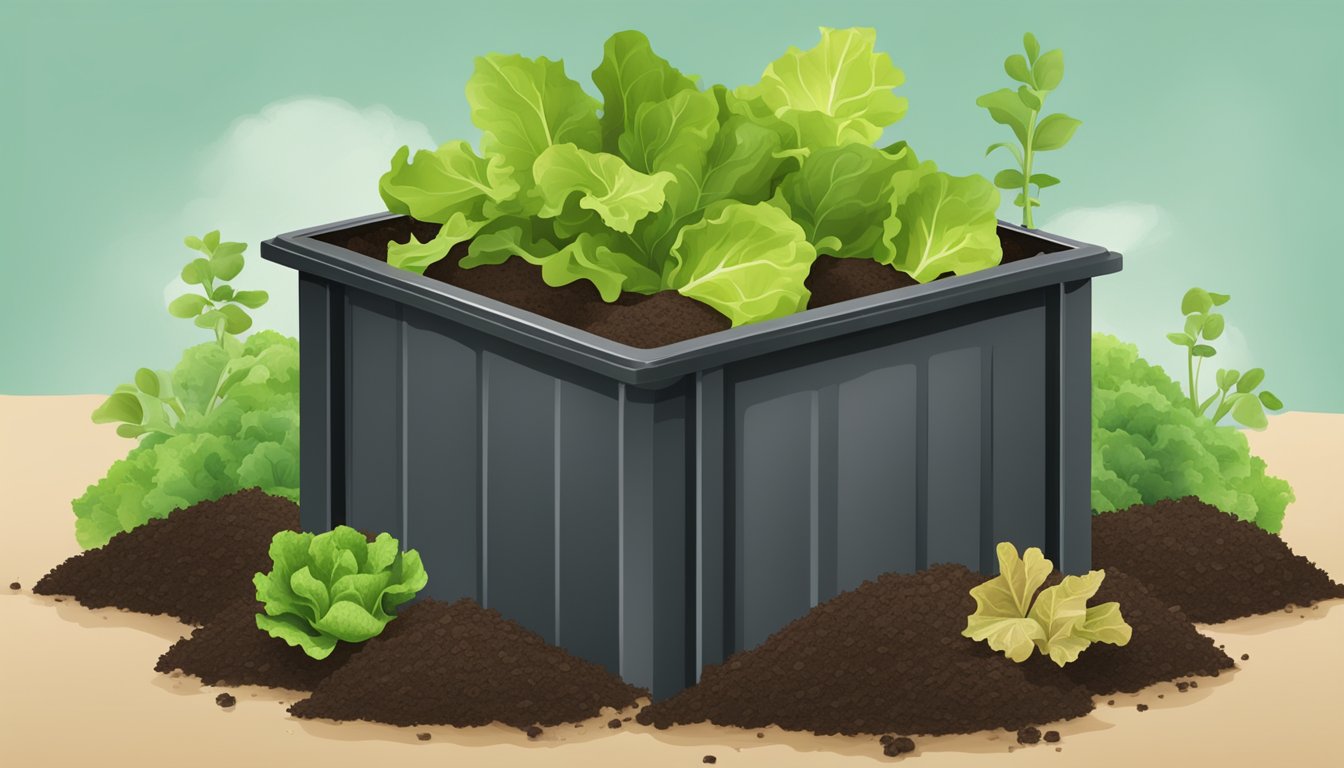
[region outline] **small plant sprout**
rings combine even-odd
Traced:
[[[1089,607],[1087,603],[1098,591],[1105,577],[1104,570],[1094,570],[1083,576],[1065,576],[1059,584],[1037,592],[1053,570],[1053,565],[1038,548],[1032,547],[1021,558],[1012,542],[1001,542],[996,549],[1001,574],[970,590],[977,606],[961,635],[974,640],[987,642],[992,649],[1019,663],[1028,660],[1034,647],[1061,667],[1075,660],[1093,641],[1123,646],[1129,642],[1133,629],[1123,620],[1118,602],[1111,602]]]
[[[1283,403],[1269,390],[1256,391],[1266,376],[1263,369],[1255,368],[1242,372],[1235,369],[1218,369],[1215,378],[1217,391],[1200,400],[1199,385],[1204,360],[1217,354],[1216,349],[1208,343],[1219,338],[1225,330],[1224,315],[1211,310],[1230,301],[1230,295],[1214,293],[1195,287],[1186,292],[1182,300],[1181,309],[1185,322],[1183,332],[1166,334],[1171,343],[1187,348],[1188,395],[1190,408],[1198,415],[1204,415],[1211,406],[1215,409],[1210,419],[1215,424],[1228,415],[1243,426],[1259,430],[1269,425],[1264,409],[1277,410],[1283,408]]]
[[[256,309],[264,305],[269,299],[266,290],[236,290],[227,283],[243,270],[245,243],[221,241],[219,231],[215,230],[200,238],[189,236],[183,240],[186,246],[205,255],[194,259],[183,268],[180,278],[189,285],[200,285],[201,293],[185,293],[172,301],[167,309],[175,317],[194,320],[196,326],[214,331],[217,343],[223,345],[225,336],[241,334],[252,326],[252,318],[244,308]]]
[[[994,178],[994,184],[1001,189],[1018,191],[1014,204],[1023,209],[1023,227],[1033,228],[1033,208],[1039,206],[1039,190],[1059,184],[1057,177],[1034,171],[1035,153],[1060,149],[1069,142],[1081,121],[1061,113],[1042,116],[1047,95],[1058,88],[1064,75],[1064,61],[1062,51],[1057,49],[1041,54],[1039,44],[1034,35],[1029,32],[1024,35],[1025,57],[1018,53],[1005,59],[1004,68],[1009,77],[1021,84],[1017,89],[1003,88],[979,97],[975,104],[986,109],[994,121],[1012,128],[1018,144],[1002,142],[989,145],[986,156],[999,148],[1008,149],[1018,166],[1000,171]],[[1038,192],[1032,194],[1033,185]]]

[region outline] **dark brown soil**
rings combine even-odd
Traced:
[[[1021,744],[1037,744],[1041,739],[1042,735],[1040,730],[1033,726],[1029,726],[1021,729],[1017,732],[1017,741]]]
[[[1214,623],[1344,596],[1344,588],[1306,558],[1294,554],[1280,538],[1190,496],[1093,516],[1093,564],[1095,568],[1119,569],[1142,581],[1150,592],[1168,604],[1176,606],[1194,622]]]
[[[270,570],[269,543],[278,530],[299,530],[299,508],[290,501],[248,488],[215,501],[202,502],[113,537],[105,546],[76,555],[62,563],[41,579],[34,588],[36,594],[72,596],[87,607],[117,607],[148,614],[166,614],[193,624],[201,624],[232,603],[255,595],[252,574]]]
[[[578,721],[597,716],[603,707],[625,708],[648,693],[629,685],[596,664],[576,658],[515,623],[466,599],[450,604],[428,599],[405,609],[395,622],[396,634],[370,640],[350,661],[319,684],[311,697],[289,707],[295,717],[374,721],[405,726],[439,724],[463,727],[483,725],[496,721],[518,728]]]
[[[193,631],[190,637],[179,640],[159,658],[154,670],[164,673],[179,670],[199,678],[207,685],[258,685],[312,692],[319,683],[344,664],[360,647],[340,642],[330,656],[320,661],[257,628],[255,618],[262,606],[252,598],[244,598],[220,611],[202,627]],[[393,620],[384,631],[385,637],[395,633],[398,622]]]
[[[731,327],[728,319],[712,308],[671,291],[652,295],[624,294],[613,304],[605,304],[591,283],[582,280],[556,289],[544,284],[540,268],[515,258],[499,265],[462,269],[457,264],[466,251],[465,242],[424,272],[427,276],[621,343],[640,348],[652,348],[721,331]],[[865,259],[838,259],[822,254],[815,262],[806,284],[812,293],[810,309],[915,284],[914,280],[890,267]],[[402,216],[317,236],[321,240],[385,262],[388,242],[407,242],[413,234],[423,243],[436,235],[439,227]],[[1009,230],[1000,230],[1004,264],[1062,248]]]
[[[639,712],[637,721],[658,726],[706,721],[754,729],[770,725],[822,734],[947,734],[995,728],[1017,728],[1085,715],[1094,707],[1089,693],[1058,670],[1042,665],[1019,665],[960,635],[976,605],[968,592],[985,578],[959,565],[940,565],[915,574],[887,574],[822,604],[767,639],[762,645],[704,670],[700,684]]]
[[[1077,659],[1062,668],[1066,676],[1095,695],[1137,691],[1155,683],[1182,677],[1216,675],[1222,670],[1233,667],[1234,662],[1207,637],[1200,634],[1182,613],[1150,594],[1138,580],[1115,568],[1109,568],[1097,595],[1088,603],[1092,605],[1113,601],[1119,602],[1122,616],[1133,630],[1130,642],[1124,646],[1096,643],[1089,646]],[[1034,655],[1029,664],[1055,667],[1054,663],[1044,656]],[[1046,586],[1059,582],[1059,576],[1053,573]]]
[[[215,700],[217,705],[222,708],[226,709],[234,707],[236,704],[236,697],[228,693],[219,693]]]

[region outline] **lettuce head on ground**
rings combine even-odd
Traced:
[[[1092,340],[1093,391],[1092,508],[1098,513],[1190,495],[1274,534],[1280,531],[1287,505],[1295,499],[1287,482],[1266,474],[1264,461],[1251,455],[1246,437],[1234,427],[1216,426],[1209,419],[1192,411],[1180,386],[1162,370],[1139,357],[1137,347],[1100,332]]]

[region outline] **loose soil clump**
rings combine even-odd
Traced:
[[[65,561],[41,579],[33,589],[39,595],[68,595],[89,608],[116,607],[147,614],[167,614],[192,624],[202,624],[230,604],[253,595],[252,574],[271,570],[269,547],[273,535],[280,530],[299,530],[299,510],[292,501],[249,489],[171,512],[166,518],[152,520],[134,530],[117,534],[103,547],[83,552]]]
[[[630,346],[652,348],[705,335],[730,328],[730,320],[711,307],[670,290],[651,295],[622,294],[614,304],[603,302],[595,287],[584,279],[559,288],[545,285],[540,268],[515,257],[502,264],[463,269],[457,264],[467,252],[468,243],[461,243],[423,273],[429,277]],[[841,259],[819,254],[805,283],[812,295],[808,307],[815,308],[884,291],[917,284],[913,279],[889,266],[865,259]],[[412,235],[424,243],[434,238],[440,227],[401,216],[320,235],[315,238],[385,262],[388,242],[406,243]],[[999,230],[1004,264],[1065,248],[1010,230]]]
[[[1232,659],[1216,647],[1212,639],[1200,634],[1184,613],[1150,594],[1138,580],[1116,568],[1109,568],[1098,592],[1088,603],[1096,605],[1112,601],[1118,602],[1122,616],[1133,630],[1129,643],[1123,646],[1094,642],[1074,661],[1062,668],[1063,674],[1095,695],[1138,691],[1152,684],[1192,676],[1216,676],[1220,671],[1234,667]],[[1056,667],[1048,658],[1036,654],[1029,660],[1031,664]],[[1045,586],[1058,583],[1061,576],[1052,573]]]
[[[1153,595],[1178,608],[1194,622],[1215,623],[1344,596],[1344,586],[1335,582],[1312,562],[1292,552],[1285,542],[1274,535],[1190,496],[1098,515],[1093,518],[1093,568],[1119,569],[1142,581]]]
[[[397,633],[372,639],[346,663],[320,683],[311,697],[289,707],[295,717],[374,721],[404,726],[425,725],[481,726],[496,721],[522,729],[580,721],[599,715],[602,707],[623,708],[633,705],[648,692],[629,685],[600,666],[578,658],[544,641],[540,636],[466,598],[451,604],[429,599],[403,609],[400,616],[388,626]]]
[[[255,685],[311,692],[323,680],[348,661],[361,646],[340,642],[330,656],[320,661],[310,657],[301,649],[271,636],[256,626],[255,618],[263,606],[254,599],[245,598],[222,610],[188,637],[179,640],[159,658],[154,670],[163,673],[179,670],[196,677],[208,685]],[[394,634],[398,622],[393,620],[384,631],[384,637]]]
[[[770,637],[758,648],[735,655],[722,664],[705,668],[699,684],[637,713],[638,722],[659,727],[705,721],[751,729],[770,725],[822,734],[949,734],[999,728],[1017,730],[1026,726],[1086,715],[1093,707],[1090,694],[1057,669],[1041,665],[1018,665],[960,634],[976,604],[968,592],[986,578],[960,565],[941,565],[913,574],[886,574],[822,604]]]

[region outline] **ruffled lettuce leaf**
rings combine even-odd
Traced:
[[[923,176],[896,211],[902,225],[894,239],[896,257],[891,264],[921,283],[929,282],[947,271],[960,275],[997,265],[1003,257],[998,237],[996,213],[999,202],[999,193],[992,183],[980,176],[955,177],[943,172],[935,172]]]
[[[419,274],[423,274],[428,267],[443,259],[453,247],[472,238],[486,222],[467,218],[463,213],[457,212],[442,226],[436,236],[427,242],[421,243],[413,234],[407,243],[388,242],[388,265]]]
[[[556,244],[555,239],[547,236],[535,222],[524,219],[507,219],[472,241],[467,254],[460,263],[465,268],[502,263],[515,256],[540,267],[543,280],[552,287],[563,286],[581,279],[591,282],[605,301],[612,302],[624,291],[649,293],[659,290],[660,276],[620,249],[621,243],[616,238],[597,232],[582,232],[572,241],[562,246]]]
[[[648,174],[634,170],[615,154],[587,152],[569,143],[548,147],[534,162],[533,172],[541,203],[537,215],[552,219],[564,212],[566,203],[572,195],[577,195],[580,209],[595,211],[606,226],[617,232],[630,233],[636,222],[649,214],[662,208],[665,201],[664,189],[674,178],[671,173],[663,172]]]
[[[700,222],[681,229],[672,250],[672,266],[666,277],[666,284],[684,295],[710,305],[728,317],[734,326],[757,322],[792,314],[805,307],[810,294],[804,284],[816,255],[801,228],[779,209],[765,203],[754,205],[728,203],[707,214]]]
[[[634,155],[619,148],[620,136],[630,131],[632,123],[643,107],[663,102],[683,91],[693,91],[696,87],[692,79],[685,76],[653,51],[648,38],[641,32],[629,30],[613,34],[604,45],[602,61],[591,75],[603,96],[602,113],[600,120],[602,141],[601,148],[608,153],[622,152],[637,170],[648,172],[650,168],[634,164]]]
[[[883,263],[891,263],[897,256],[892,240],[899,231],[902,222],[895,212],[896,203],[892,183],[901,162],[897,157],[863,144],[848,144],[842,146],[821,148],[811,153],[799,170],[786,176],[772,201],[802,227],[809,241],[818,252],[842,258],[871,258]]]
[[[483,222],[488,218],[488,206],[509,200],[519,192],[519,184],[512,178],[514,170],[504,165],[502,156],[478,157],[466,141],[451,141],[433,151],[417,150],[413,162],[408,162],[410,148],[403,146],[395,153],[389,170],[380,178],[379,191],[389,211],[411,216],[420,221],[443,224],[459,216]]]

